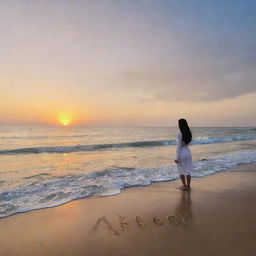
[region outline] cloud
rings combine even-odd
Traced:
[[[204,39],[200,39],[193,37],[189,45],[181,46],[185,42],[180,42],[181,45],[177,52],[171,52],[166,49],[166,56],[160,58],[156,64],[145,55],[142,65],[125,69],[116,74],[117,83],[121,89],[128,88],[140,91],[141,93],[145,92],[148,96],[148,100],[157,101],[211,101],[227,99],[254,92],[256,91],[256,57],[249,44],[241,42],[236,45],[225,43],[211,46],[207,45]],[[201,44],[200,50],[196,44]],[[159,53],[163,50],[159,48]]]
[[[182,1],[178,0],[168,1],[161,0],[119,1],[110,0],[104,1],[63,1],[59,3],[47,0],[44,1],[0,1],[0,14],[1,18],[0,31],[2,35],[0,50],[0,94],[6,95],[0,104],[2,108],[1,114],[6,108],[21,117],[18,110],[25,106],[24,113],[35,101],[44,109],[47,105],[49,111],[55,104],[58,108],[76,105],[76,109],[89,109],[98,119],[113,116],[117,119],[122,117],[139,120],[145,117],[153,121],[172,117],[176,119],[177,115],[193,113],[193,106],[199,106],[194,113],[204,120],[208,115],[207,106],[212,106],[211,111],[216,112],[216,105],[221,110],[225,100],[239,108],[248,95],[256,92],[256,37],[255,30],[256,22],[255,15],[256,1],[225,1],[219,2],[210,0]],[[247,115],[254,116],[254,98],[241,111],[248,108],[252,111]],[[226,110],[227,114],[232,113],[240,116],[241,112]],[[213,123],[221,117],[215,116]]]

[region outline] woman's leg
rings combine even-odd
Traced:
[[[187,180],[187,188],[190,189],[191,189],[190,185],[191,181],[191,175],[188,175],[186,176]]]
[[[180,178],[184,187],[186,187],[186,184],[185,175],[180,175]]]

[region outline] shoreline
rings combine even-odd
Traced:
[[[181,184],[179,180],[152,183],[148,186],[138,186],[124,189],[119,195],[95,198],[86,198],[72,201],[59,206],[35,210],[24,213],[19,213],[0,219],[0,255],[10,256],[17,255],[77,255],[156,255],[196,255],[253,255],[256,250],[256,226],[255,220],[256,208],[255,204],[256,196],[256,163],[238,166],[237,168],[207,176],[203,178],[192,178],[192,192],[181,191],[176,188]],[[236,245],[235,249],[232,244]]]
[[[24,214],[32,211],[36,211],[40,210],[49,209],[56,207],[58,207],[78,200],[89,199],[102,198],[106,197],[119,195],[123,193],[126,189],[136,188],[145,187],[151,186],[152,184],[159,183],[168,182],[166,183],[173,182],[180,179],[179,178],[179,177],[170,180],[154,181],[150,181],[151,183],[147,185],[133,185],[124,187],[120,189],[120,192],[116,193],[107,193],[102,195],[83,197],[75,199],[72,199],[69,201],[61,203],[51,206],[46,206],[44,207],[27,210],[22,211],[13,213],[9,215],[2,217],[0,217],[0,220],[14,216],[18,214]],[[232,172],[232,170],[240,171],[239,170],[240,166],[245,167],[246,169],[250,168],[250,166],[256,165],[256,161],[251,163],[245,163],[239,164],[235,167],[231,168],[231,167],[223,171],[216,171],[212,173],[207,174],[204,176],[193,176],[193,173],[192,175],[192,179],[199,179],[203,178],[203,179],[209,176],[224,172]]]

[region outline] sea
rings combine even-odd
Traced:
[[[128,128],[120,127],[116,128],[68,127],[18,126],[0,126],[0,219],[17,213],[57,206],[77,199],[108,196],[119,194],[125,188],[136,186],[147,186],[154,182],[170,181],[177,179],[178,175],[174,161],[176,148],[177,127],[132,127]],[[256,127],[192,127],[193,140],[190,145],[193,159],[193,178],[201,178],[219,172],[229,171],[239,165],[256,162]]]

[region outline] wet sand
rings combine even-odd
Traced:
[[[58,255],[72,256],[123,255],[147,255],[174,256],[178,255],[187,256],[209,256],[213,255],[224,256],[243,256],[256,254],[256,164],[242,166],[228,172],[224,172],[205,177],[192,180],[192,192],[178,191],[179,181],[156,183],[146,187],[137,187],[126,189],[119,195],[109,197],[77,200],[58,207],[33,211],[14,215],[0,220],[0,256],[45,255],[49,256]]]

